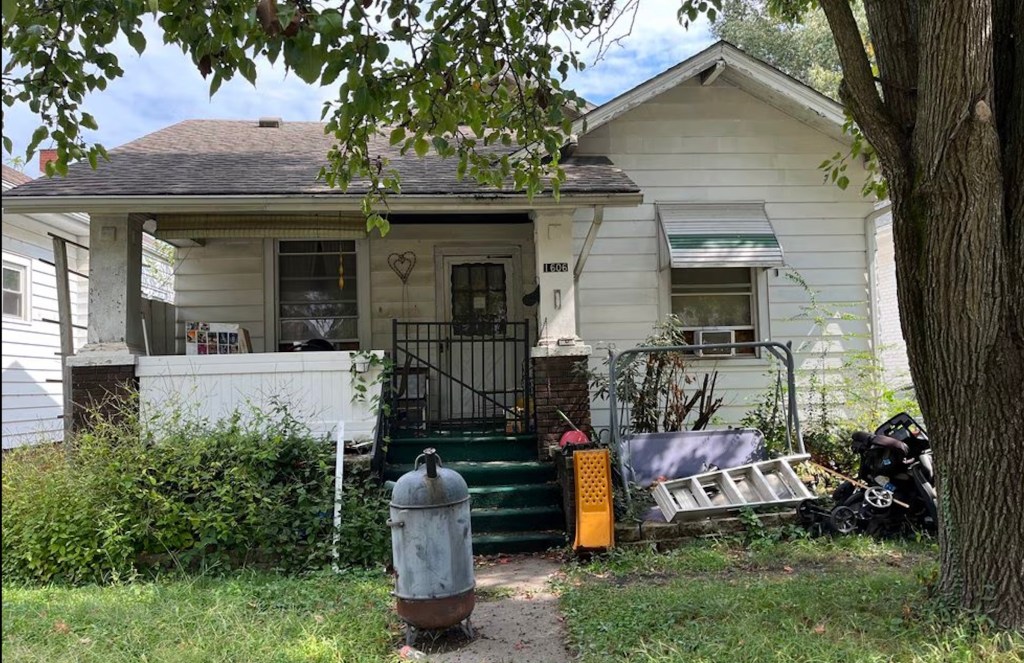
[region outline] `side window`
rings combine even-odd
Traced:
[[[687,342],[694,344],[751,342],[757,339],[756,324],[756,294],[754,269],[726,267],[722,268],[672,268],[671,273],[671,310],[683,323]],[[732,351],[704,351],[708,355],[733,355]],[[750,356],[755,354],[753,349],[736,350],[735,354]]]
[[[295,344],[313,339],[326,339],[338,350],[359,350],[356,250],[354,241],[327,240],[283,240],[278,243],[278,336],[279,350],[291,349]]]
[[[14,262],[5,258],[2,265],[3,316],[7,318],[14,318],[26,321],[30,320],[30,302],[28,293],[30,273],[29,268],[29,263]]]

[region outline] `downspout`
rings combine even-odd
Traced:
[[[580,277],[585,267],[585,264],[589,256],[603,220],[604,209],[603,205],[594,206],[594,215],[579,256],[574,267],[573,275],[574,279],[574,283],[578,283]]]
[[[877,283],[877,220],[884,215],[891,212],[891,204],[887,203],[883,206],[876,208],[865,217],[865,230],[867,245],[866,252],[869,283],[869,322],[871,326],[871,334],[872,352],[877,363],[880,359],[880,344]]]

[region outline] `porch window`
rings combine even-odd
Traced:
[[[672,312],[683,322],[685,339],[692,344],[753,342],[756,338],[756,282],[754,269],[749,268],[672,268],[671,273],[671,294]],[[754,355],[753,349],[745,349],[734,352],[730,350],[704,351],[705,355]]]
[[[500,263],[464,263],[451,265],[451,314],[455,333],[464,336],[503,334],[508,317],[505,266]]]
[[[339,350],[359,350],[356,254],[355,242],[338,240],[283,240],[278,242],[278,336],[279,350],[289,350],[296,344],[315,338],[327,339]]]
[[[28,308],[27,287],[28,269],[26,265],[18,264],[4,260],[2,266],[2,316],[24,320],[29,320]]]

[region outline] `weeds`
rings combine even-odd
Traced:
[[[129,403],[114,419],[93,415],[90,428],[74,437],[65,453],[55,447],[17,450],[5,457],[3,465],[3,571],[5,580],[44,582],[109,582],[144,569],[228,569],[253,565],[295,572],[323,567],[329,554],[334,503],[334,444],[314,436],[282,408],[241,413],[211,424],[187,419],[172,413],[176,426],[142,424]],[[343,533],[339,564],[373,564],[387,560],[390,542],[383,527],[387,506],[378,486],[357,480],[343,494]]]

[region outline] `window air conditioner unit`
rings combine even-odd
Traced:
[[[716,344],[730,344],[735,343],[735,334],[734,330],[700,330],[695,333],[695,345]],[[711,348],[696,351],[697,356],[711,356],[715,357],[735,355],[735,348]]]

